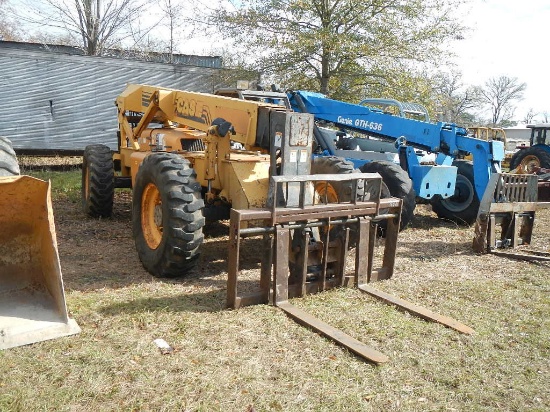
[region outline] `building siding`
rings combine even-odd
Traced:
[[[110,57],[85,56],[25,48],[5,47],[0,46],[0,83],[1,89],[0,134],[12,140],[15,149],[74,150],[82,150],[88,144],[101,143],[117,150],[116,132],[117,128],[115,99],[128,83],[140,83],[199,92],[212,92],[217,86],[218,68],[128,60]]]

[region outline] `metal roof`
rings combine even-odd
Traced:
[[[182,64],[188,66],[193,66],[213,68],[222,68],[222,58],[219,56],[207,56],[180,54],[158,53],[154,52],[144,53],[136,51],[116,49],[108,49],[100,56],[93,57],[108,57],[135,61],[177,64]],[[11,49],[59,54],[85,56],[83,49],[73,46],[49,44],[30,43],[10,41],[0,41],[0,49]]]

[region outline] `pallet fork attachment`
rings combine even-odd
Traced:
[[[475,253],[488,253],[517,259],[533,261],[550,261],[550,253],[541,251],[533,251],[525,248],[520,251],[509,251],[518,247],[531,244],[535,215],[536,210],[550,207],[550,202],[538,202],[538,177],[534,175],[510,174],[501,173],[492,175],[481,202],[475,226],[475,235],[472,246]]]
[[[367,283],[392,278],[394,268],[401,211],[401,200],[396,198],[380,199],[381,177],[377,174],[354,173],[342,175],[308,175],[287,177],[277,176],[270,178],[274,196],[272,208],[240,210],[231,209],[228,270],[227,307],[235,309],[249,305],[270,303],[278,307],[298,323],[314,330],[366,360],[379,365],[389,360],[386,355],[320,320],[289,303],[289,299],[348,285],[352,282],[359,290],[425,319],[438,322],[467,334],[473,333],[472,329],[453,319],[436,314],[428,310],[370,287]],[[238,293],[239,261],[242,237],[261,236],[261,264],[259,288],[244,295]],[[356,191],[360,181],[370,188],[362,199],[344,203],[325,204],[307,200],[308,187],[312,187],[319,182],[333,181],[352,180],[355,189],[351,199],[361,198]],[[373,261],[378,222],[385,221],[387,226],[381,267],[375,269]],[[277,193],[285,193],[288,185],[300,185],[299,203],[293,207],[282,206],[277,200]],[[347,254],[349,243],[355,241],[355,259],[353,276],[346,276]],[[321,239],[313,242],[310,233],[316,229],[321,233]],[[264,225],[252,227],[252,222],[264,221]]]

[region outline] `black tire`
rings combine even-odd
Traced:
[[[0,176],[12,176],[20,174],[20,170],[16,154],[13,148],[10,140],[4,137],[0,136]]]
[[[339,157],[333,156],[326,157],[314,157],[311,166],[311,174],[346,174],[353,173],[355,170],[354,164]],[[353,183],[350,181],[344,181],[342,182],[333,182],[326,186],[323,184],[319,184],[315,189],[319,195],[320,201],[324,203],[324,197],[327,196],[327,203],[348,202],[350,201],[353,190]]]
[[[403,203],[402,208],[400,224],[400,230],[406,228],[413,218],[416,205],[416,194],[414,190],[412,182],[407,172],[402,169],[400,165],[387,161],[371,161],[360,167],[361,172],[366,173],[379,173],[382,178],[383,183],[381,193],[381,198],[395,197],[402,199]],[[381,226],[384,230],[384,222],[381,222]]]
[[[353,181],[343,181],[341,182],[332,182],[327,184],[324,182],[318,182],[314,189],[318,198],[317,202],[324,203],[329,203],[350,202],[352,197],[353,189]],[[334,156],[327,157],[321,156],[319,157],[314,157],[311,166],[311,174],[349,174],[357,171],[353,163],[342,158]],[[342,226],[335,226],[330,231],[330,237],[333,238],[337,237],[341,234]],[[349,241],[349,248],[355,247],[356,242],[355,231],[352,229]],[[362,198],[364,194],[364,186],[359,186],[356,191],[357,198]]]
[[[454,195],[447,199],[443,199],[439,196],[435,196],[432,202],[432,210],[437,214],[439,218],[451,220],[458,223],[470,225],[474,223],[477,217],[480,201],[475,190],[473,163],[465,160],[455,160],[452,165],[458,167],[457,178]]]
[[[205,222],[202,212],[204,204],[201,194],[201,186],[196,180],[196,174],[188,161],[177,155],[169,153],[155,153],[146,157],[142,163],[137,174],[133,192],[132,207],[132,227],[137,251],[142,264],[148,272],[157,277],[177,277],[185,275],[196,265],[199,254],[199,248],[203,241],[202,229]]]
[[[84,212],[93,217],[107,217],[111,216],[113,208],[114,190],[114,167],[113,160],[110,148],[104,145],[91,145],[86,147],[83,155],[82,178],[82,204]]]
[[[514,154],[510,162],[510,170],[513,170],[521,166],[520,173],[534,173],[533,167],[550,168],[550,153],[542,148],[536,146],[520,150]]]

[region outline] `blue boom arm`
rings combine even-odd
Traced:
[[[475,187],[477,195],[481,199],[492,173],[500,171],[500,163],[504,158],[504,147],[502,142],[481,140],[468,136],[466,129],[450,123],[432,123],[395,116],[365,106],[333,100],[319,93],[300,91],[288,92],[290,103],[295,111],[311,113],[316,119],[332,123],[336,126],[348,131],[353,131],[387,140],[394,141],[406,154],[407,168],[418,195],[426,191],[426,179],[429,174],[434,172],[434,167],[422,167],[419,163],[414,148],[437,154],[436,165],[450,167],[453,160],[461,155],[472,154],[473,158]],[[441,193],[435,193],[446,197],[453,194],[442,193],[450,190],[448,182],[438,189]],[[454,178],[456,181],[456,168],[453,168]],[[451,171],[447,169],[443,174],[447,174]],[[452,191],[454,191],[454,181],[452,181]],[[433,192],[427,196],[432,197]]]

